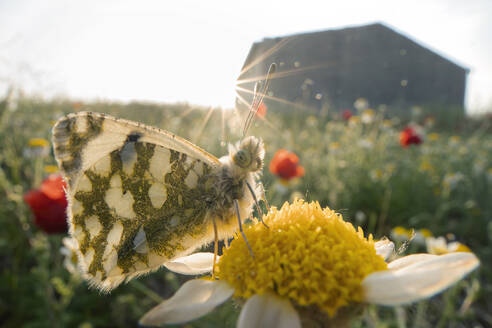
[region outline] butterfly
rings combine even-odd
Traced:
[[[238,227],[245,238],[242,228],[243,221],[251,216],[253,204],[258,206],[258,199],[264,199],[261,184],[257,183],[263,166],[264,148],[262,140],[254,136],[244,137],[266,92],[270,78],[276,67],[272,63],[261,93],[255,85],[255,94],[243,131],[243,139],[235,145],[229,145],[229,154],[218,159],[192,143],[169,132],[142,124],[99,113],[83,112],[69,114],[56,122],[52,132],[55,157],[67,184],[69,232],[74,240],[80,269],[91,284],[103,291],[109,291],[125,281],[157,269],[169,261],[189,254],[205,244],[215,241],[215,255],[218,240],[232,237]]]

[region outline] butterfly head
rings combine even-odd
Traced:
[[[256,172],[262,169],[263,165],[264,153],[264,145],[262,140],[254,136],[250,136],[242,140],[235,146],[230,147],[229,151],[230,157],[234,165],[240,169],[246,172]]]

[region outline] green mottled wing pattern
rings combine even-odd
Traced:
[[[68,182],[69,216],[70,231],[78,245],[79,263],[85,274],[95,286],[103,290],[110,290],[125,280],[158,268],[171,259],[188,254],[207,240],[207,206],[213,177],[210,173],[220,164],[216,158],[188,142],[167,132],[135,123],[100,114],[84,112],[67,116],[59,120],[52,131],[56,158]]]

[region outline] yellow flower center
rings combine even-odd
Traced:
[[[405,227],[398,226],[394,228],[393,229],[392,233],[396,236],[402,237],[409,238],[411,237],[413,233],[412,230],[404,228]]]
[[[55,173],[59,171],[58,166],[54,165],[45,165],[44,168],[44,172],[49,174],[51,173]]]
[[[428,136],[429,140],[434,141],[435,141],[439,140],[440,136],[438,133],[430,133]]]
[[[322,209],[318,203],[306,203],[302,200],[295,200],[293,204],[285,203],[280,210],[273,208],[268,215],[263,218],[269,229],[259,222],[245,229],[245,233],[253,251],[254,259],[250,255],[243,237],[236,237],[220,259],[218,266],[218,277],[234,287],[236,297],[248,298],[256,294],[272,292],[282,297],[289,298],[297,306],[316,306],[332,317],[339,308],[354,302],[362,302],[364,298],[361,283],[366,276],[373,272],[388,269],[384,259],[376,253],[372,236],[365,238],[361,228],[355,229],[352,224],[344,221],[341,216],[328,208]]]
[[[428,229],[424,228],[420,229],[419,231],[422,235],[422,236],[426,238],[431,237],[433,236],[432,232]]]
[[[49,142],[45,139],[41,138],[31,138],[28,143],[29,147],[47,147],[49,146]]]
[[[453,247],[453,251],[456,252],[471,252],[470,248],[463,244],[459,243],[458,243]]]

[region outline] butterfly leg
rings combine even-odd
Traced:
[[[213,262],[212,275],[212,279],[215,279],[216,264],[217,260],[218,250],[218,233],[216,221],[214,216],[212,220],[213,221],[214,233],[214,255]]]
[[[239,225],[239,229],[244,239],[249,250],[250,254],[254,260],[254,255],[245,234],[244,233],[242,223],[240,218],[240,214],[238,200],[236,199],[235,198],[234,202]]]
[[[267,210],[267,212],[270,212],[270,207],[268,202],[266,198],[265,190],[263,185],[260,181],[258,185],[261,190],[261,200],[263,200],[266,206]]]
[[[261,221],[265,227],[269,228],[268,226],[262,219],[263,214],[264,214],[260,207],[255,193],[252,188],[250,184],[246,181],[246,184],[248,188],[252,195],[253,199],[255,203],[256,208],[258,212],[258,215]]]

